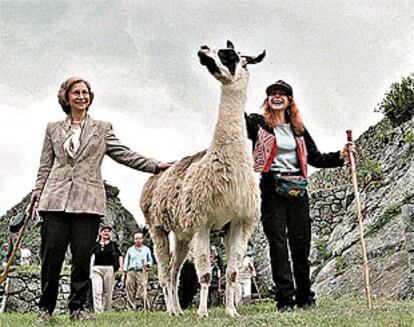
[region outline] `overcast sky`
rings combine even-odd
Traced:
[[[1,216],[33,188],[38,167],[42,142],[47,122],[60,120],[65,117],[57,102],[56,94],[61,82],[70,76],[81,76],[91,82],[96,98],[89,112],[93,118],[112,121],[115,133],[123,143],[147,156],[165,161],[174,160],[208,147],[218,110],[219,84],[198,62],[197,52],[201,44],[213,47],[225,46],[227,39],[232,40],[239,52],[254,55],[266,48],[267,56],[262,63],[250,68],[251,75],[246,112],[258,112],[266,86],[280,78],[291,84],[306,125],[321,151],[339,150],[344,142],[346,129],[353,129],[356,137],[382,118],[374,109],[392,82],[397,81],[414,71],[413,1],[274,1],[90,1],[0,1],[0,212]],[[116,164],[108,157],[102,167],[104,179],[119,188],[122,203],[140,221],[144,221],[138,205],[141,188],[149,175]]]

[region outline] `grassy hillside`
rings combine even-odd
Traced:
[[[209,311],[210,315],[207,319],[198,319],[195,310],[186,311],[183,317],[169,317],[165,312],[137,312],[107,313],[99,315],[96,321],[88,324],[74,323],[69,320],[67,315],[59,315],[50,326],[169,326],[278,326],[380,326],[414,326],[414,301],[374,300],[374,309],[371,311],[367,309],[364,299],[347,297],[336,301],[325,299],[319,301],[317,308],[308,311],[298,310],[292,313],[279,314],[275,310],[272,302],[259,305],[240,308],[241,317],[237,319],[232,319],[225,317],[223,308],[217,308]],[[8,314],[0,315],[0,326],[36,326],[36,314]]]

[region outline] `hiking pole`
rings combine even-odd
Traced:
[[[19,233],[17,237],[16,241],[13,247],[13,250],[5,266],[3,271],[0,275],[0,284],[1,284],[7,279],[10,267],[15,257],[21,240],[23,236],[25,230],[29,222],[30,218],[33,218],[33,216],[35,212],[34,208],[33,210],[34,203],[33,203],[29,211],[31,215],[31,217],[30,216],[30,215],[26,213],[25,215],[24,222],[18,233]]]
[[[348,148],[349,157],[351,168],[352,181],[353,183],[355,193],[355,197],[357,208],[357,212],[359,231],[362,254],[363,264],[365,276],[365,290],[367,303],[369,309],[372,309],[371,295],[369,281],[369,273],[367,253],[366,246],[363,233],[363,226],[361,204],[360,199],[360,195],[358,187],[357,179],[356,166],[356,161],[353,152]],[[347,142],[353,142],[352,135],[352,130],[346,130],[347,138]]]
[[[257,291],[260,303],[261,301],[262,303],[262,299],[260,290],[255,277],[252,277],[253,283]]]

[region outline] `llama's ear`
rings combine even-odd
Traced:
[[[264,51],[259,55],[255,57],[247,56],[243,56],[246,60],[246,64],[255,64],[259,63],[265,58],[266,54],[266,50],[262,50]]]
[[[229,39],[227,42],[227,48],[232,49],[234,49],[234,45],[233,44]]]

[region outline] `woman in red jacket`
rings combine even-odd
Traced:
[[[342,166],[348,154],[348,145],[341,151],[324,154],[319,152],[312,138],[304,126],[293,98],[292,86],[280,80],[267,87],[266,92],[267,96],[263,104],[264,114],[253,114],[245,116],[249,138],[253,141],[254,149],[254,170],[261,173],[260,187],[262,200],[261,211],[261,216],[264,232],[269,242],[270,254],[273,278],[277,289],[276,295],[277,307],[280,312],[292,311],[295,304],[303,309],[315,305],[314,293],[310,289],[310,269],[308,259],[310,251],[311,237],[311,222],[309,212],[309,202],[306,189],[307,169],[307,164],[320,168],[335,167]],[[289,258],[288,243],[293,264],[293,276]],[[296,290],[293,280],[295,280]]]

